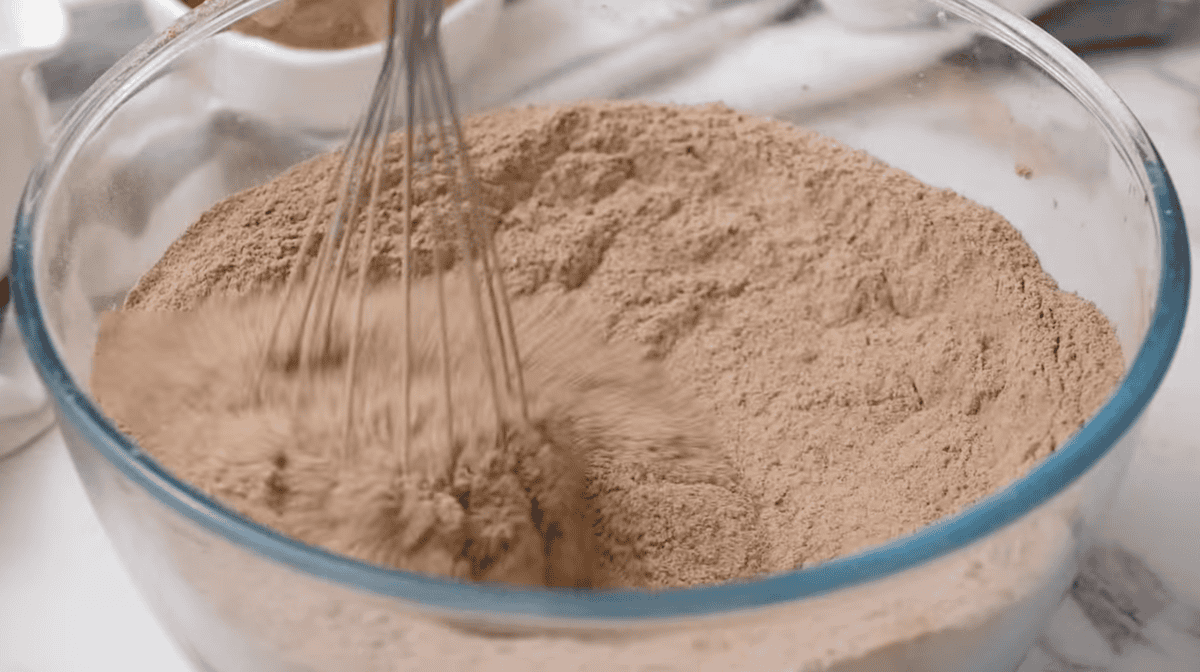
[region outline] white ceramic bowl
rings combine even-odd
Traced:
[[[378,74],[383,51],[381,42],[348,49],[323,50],[288,47],[266,39],[229,31],[213,40],[195,55],[192,65],[224,107],[252,112],[258,117],[315,130],[345,129],[355,121]],[[451,80],[459,80],[468,73],[482,53],[499,17],[505,0],[459,0],[446,9],[442,22],[442,40]],[[180,0],[140,0],[151,25],[156,32],[163,32],[190,9]],[[324,92],[318,97],[311,95],[312,91]]]

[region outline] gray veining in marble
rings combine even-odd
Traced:
[[[1200,611],[1177,601],[1152,571],[1138,558],[1118,546],[1108,545],[1095,547],[1081,560],[1081,569],[1059,611],[1021,667],[1019,672],[1131,672],[1200,669]]]

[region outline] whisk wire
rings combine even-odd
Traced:
[[[451,92],[444,58],[440,48],[430,49],[429,98],[433,106],[433,115],[438,121],[439,142],[448,171],[457,178],[454,183],[460,191],[455,201],[460,207],[457,215],[464,256],[470,273],[474,274],[473,262],[478,261],[494,332],[490,330],[485,322],[482,297],[475,297],[480,333],[494,334],[506,391],[516,396],[523,419],[528,419],[525,391],[514,327],[504,285],[502,270],[490,226],[481,218],[478,208],[478,183],[470,163],[464,135]],[[473,294],[479,289],[478,279],[472,276],[470,284]],[[486,354],[488,371],[494,371],[490,352]],[[497,391],[497,413],[501,407]]]
[[[397,92],[395,86],[387,86],[385,90],[385,99],[382,104],[382,113],[377,115],[376,123],[383,127],[382,131],[375,129],[371,135],[373,142],[371,155],[374,168],[371,175],[370,191],[367,202],[366,227],[361,245],[357,288],[355,292],[350,334],[358,335],[361,331],[367,279],[379,214],[379,202],[384,172],[383,168],[386,148],[386,137],[380,137],[386,129],[386,122],[393,114]],[[353,426],[355,402],[355,388],[361,339],[353,336],[350,341],[343,395],[346,405],[342,446],[343,459],[349,458]],[[385,73],[394,66],[393,54],[389,48],[384,65]],[[390,25],[395,25],[396,14],[393,7]]]
[[[411,90],[416,94],[425,89],[426,95],[420,97],[418,105],[423,123],[419,124],[426,146],[431,148],[436,139],[444,171],[448,174],[455,212],[453,219],[459,222],[459,238],[464,272],[468,278],[467,282],[479,337],[479,346],[498,423],[502,422],[502,405],[492,353],[491,338],[484,315],[482,302],[478,293],[479,285],[474,260],[475,256],[470,244],[470,233],[464,224],[466,220],[462,213],[465,195],[454,164],[450,159],[454,154],[454,149],[449,145],[441,119],[441,114],[430,73],[421,68],[415,73],[418,77],[425,75]],[[444,321],[445,303],[439,302],[439,317]],[[420,65],[429,66],[428,60]],[[429,132],[429,126],[433,126],[433,132]]]
[[[404,26],[405,33],[400,33],[397,24],[399,17],[394,16],[389,39],[389,50],[395,48],[397,36],[403,34],[408,36],[405,45],[405,69],[407,89],[405,116],[405,141],[403,225],[403,283],[404,339],[403,362],[403,434],[401,448],[401,463],[405,473],[410,473],[410,453],[412,418],[411,396],[412,388],[412,313],[411,296],[412,274],[412,238],[414,197],[413,188],[414,144],[413,123],[415,103],[411,94],[415,45],[411,25]],[[397,1],[393,0],[390,4],[393,15],[397,14]]]
[[[527,397],[514,324],[501,262],[491,226],[479,219],[479,210],[473,207],[469,213],[482,236],[483,258],[490,268],[485,274],[494,314],[497,318],[496,330],[501,339],[501,353],[508,371],[508,357],[511,356],[512,376],[516,382],[516,394],[523,420],[528,421]],[[457,154],[469,193],[467,203],[478,204],[478,182],[467,153],[465,138],[453,96],[448,89],[449,77],[443,53],[440,47],[434,51],[434,59],[439,77],[433,78],[447,89],[441,98],[434,96],[435,101],[440,99],[445,101],[452,130],[457,143],[464,150]],[[504,340],[505,329],[509,337]]]
[[[338,197],[334,206],[334,213],[315,259],[308,266],[307,284],[299,322],[299,358],[301,362],[308,362],[314,348],[329,344],[323,338],[328,334],[335,294],[340,286],[340,277],[344,269],[345,241],[351,233],[345,229],[355,223],[361,191],[365,158],[373,148],[369,140],[379,135],[377,114],[368,114],[357,126],[330,181],[330,189],[337,189]],[[309,235],[316,237],[327,206],[327,198],[314,212]],[[298,277],[306,266],[302,256],[294,269],[293,276]],[[377,111],[377,104],[372,99],[371,112]],[[332,278],[333,289],[326,287]],[[281,313],[286,310],[286,298]],[[385,61],[385,72],[389,64]]]
[[[440,375],[442,386],[446,439],[452,453],[457,451],[454,433],[454,419],[451,378],[451,364],[449,348],[449,333],[444,268],[445,263],[443,241],[435,235],[431,241],[433,253],[433,268],[438,311],[439,349]],[[414,129],[420,129],[422,152],[420,165],[432,172],[432,162],[431,149],[434,145],[427,123],[408,124],[406,134]],[[422,110],[421,119],[429,119],[424,103],[413,106]],[[409,91],[419,91],[417,85],[413,84],[409,86]]]
[[[425,214],[423,225],[429,233],[437,306],[438,355],[448,450],[455,451],[455,420],[445,276],[445,241],[455,227],[481,356],[499,428],[514,396],[523,418],[528,419],[525,389],[513,320],[491,226],[478,211],[479,188],[455,104],[440,43],[441,0],[391,0],[389,34],[381,70],[367,110],[355,128],[327,184],[325,196],[314,210],[304,239],[287,280],[282,304],[267,343],[272,353],[279,340],[286,310],[303,282],[299,323],[290,354],[303,370],[317,355],[330,349],[336,310],[353,240],[360,244],[351,308],[351,328],[344,383],[344,428],[339,458],[350,459],[355,418],[356,394],[368,274],[379,223],[388,134],[395,117],[400,84],[405,85],[402,234],[403,240],[403,429],[399,460],[409,474],[413,425],[414,331],[413,321],[415,189],[419,174],[435,182],[438,169],[449,182],[451,217],[458,226],[441,231],[435,205]],[[313,246],[319,237],[322,241],[313,258]],[[326,219],[331,201],[334,215]],[[322,238],[321,221],[327,222]]]

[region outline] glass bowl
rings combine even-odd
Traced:
[[[765,112],[811,127],[999,211],[1021,231],[1060,285],[1095,302],[1113,322],[1127,359],[1126,376],[1104,406],[1058,450],[1022,478],[958,514],[899,539],[824,564],[744,582],[655,592],[542,590],[462,583],[371,566],[308,546],[240,517],[158,466],[100,412],[86,389],[99,312],[117,306],[133,283],[207,206],[235,192],[266,181],[300,160],[331,148],[342,139],[231,108],[190,78],[186,58],[247,12],[228,1],[202,16],[190,15],[122,61],[73,108],[30,180],[16,220],[13,278],[19,324],[40,373],[53,395],[60,426],[83,482],[109,536],[153,609],[199,669],[221,671],[452,670],[919,670],[957,672],[1015,670],[1065,591],[1138,441],[1138,418],[1158,387],[1177,346],[1186,310],[1190,272],[1186,234],[1174,188],[1155,149],[1130,111],[1088,67],[1031,23],[981,0],[942,0],[928,25],[853,35],[818,14],[746,29],[738,22],[762,2],[725,3],[708,15],[606,45],[503,89],[494,75],[461,88],[462,99],[474,107],[595,95],[636,96],[684,102],[723,99],[746,111]],[[824,50],[816,68],[799,56],[730,80],[710,76],[737,56],[752,58],[761,44],[787,45],[808,26],[844,47]],[[529,45],[510,37],[489,61],[494,67]],[[646,59],[655,47],[670,46],[676,62]],[[712,36],[723,30],[727,51],[714,56]],[[791,44],[801,57],[819,43],[804,39]],[[504,11],[529,12],[534,0],[522,0]]]

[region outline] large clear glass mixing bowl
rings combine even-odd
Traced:
[[[461,87],[463,104],[474,107],[585,96],[635,96],[683,102],[723,99],[747,111],[770,113],[832,135],[938,186],[948,187],[997,210],[1018,227],[1060,285],[1095,302],[1112,319],[1127,358],[1127,374],[1111,398],[1075,435],[1028,475],[968,509],[908,536],[825,564],[743,583],[656,592],[622,591],[576,592],[470,585],[370,566],[305,545],[240,517],[158,466],[100,412],[86,389],[99,312],[117,305],[130,286],[205,207],[241,189],[260,183],[339,141],[263,114],[232,109],[208,89],[194,64],[242,11],[237,3],[219,0],[135,52],[99,82],[69,114],[30,182],[18,215],[13,272],[20,327],[57,407],[58,418],[83,482],[116,548],[157,614],[199,668],[218,671],[471,670],[854,670],[999,671],[1015,669],[1065,590],[1138,440],[1137,421],[1169,365],[1183,325],[1189,282],[1188,244],[1175,192],[1151,141],[1116,95],[1084,64],[1030,23],[980,0],[946,0],[914,25],[867,33],[848,32],[821,13],[738,24],[766,5],[758,0],[715,4],[711,14],[643,29],[646,33],[505,81],[494,69],[519,57],[536,64],[526,49],[537,41],[517,36],[485,66],[494,72]],[[527,14],[536,3],[522,0],[504,11]],[[784,50],[753,66],[766,44]]]

